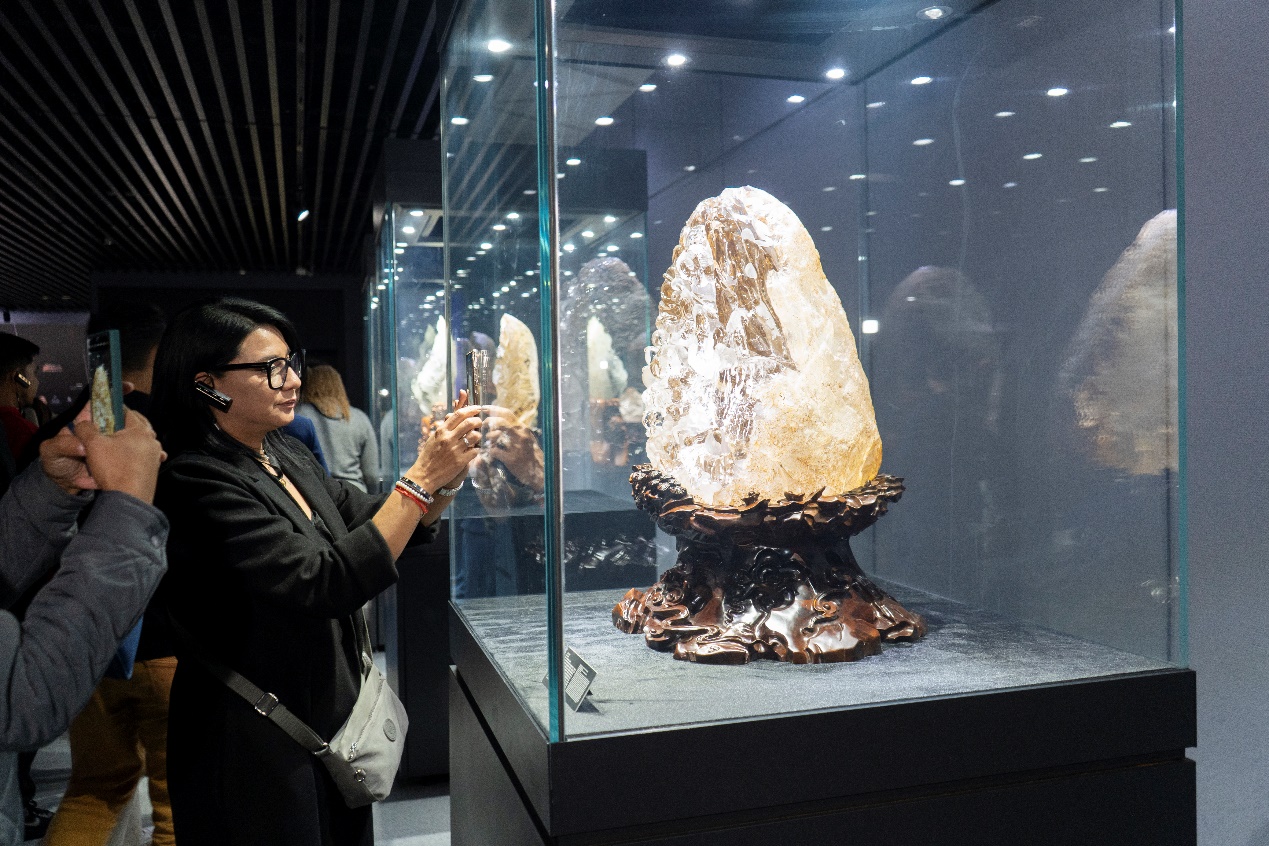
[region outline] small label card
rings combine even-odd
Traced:
[[[596,671],[579,656],[572,648],[567,648],[565,656],[564,681],[564,696],[567,704],[575,711],[579,711],[585,703],[590,687],[596,676]]]

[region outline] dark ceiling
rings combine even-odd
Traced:
[[[452,4],[443,0],[8,0],[0,4],[0,307],[81,310],[89,305],[91,272],[294,272],[302,274],[357,274],[370,228],[374,177],[384,138],[434,138],[438,122],[438,47]]]

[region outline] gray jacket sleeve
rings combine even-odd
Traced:
[[[49,479],[36,461],[13,480],[9,490],[0,502],[0,608],[8,608],[26,588],[55,564],[58,556],[74,535],[77,516],[82,509],[92,502],[92,493],[70,496]]]
[[[22,623],[7,612],[0,612],[0,711],[0,751],[36,748],[60,735],[83,706],[115,653],[118,643],[139,618],[166,567],[165,547],[168,528],[167,519],[155,508],[121,492],[101,492],[79,532],[65,546],[57,574],[34,598]]]
[[[379,477],[379,450],[374,426],[366,414],[357,409],[353,409],[353,416],[358,419],[359,425],[362,430],[362,439],[360,453],[360,465],[363,478],[368,491],[378,491],[377,484]]]

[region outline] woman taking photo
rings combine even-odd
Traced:
[[[321,762],[209,672],[205,660],[230,668],[271,694],[322,737],[329,739],[349,716],[361,682],[352,618],[362,605],[397,580],[395,561],[411,538],[432,539],[434,524],[463,481],[480,439],[478,408],[462,406],[439,422],[392,493],[372,496],[325,474],[304,447],[276,431],[293,419],[302,377],[300,346],[294,326],[278,311],[251,301],[227,299],[185,310],[172,321],[157,352],[152,417],[170,458],[161,475],[155,502],[170,518],[169,574],[163,585],[179,634],[168,730],[168,773],[176,835],[183,845],[373,844],[370,806],[350,810]]]

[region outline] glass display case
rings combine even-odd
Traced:
[[[417,420],[448,407],[468,379],[468,352],[489,352],[496,395],[472,480],[448,513],[455,613],[549,742],[1112,678],[1186,665],[1178,238],[1177,103],[1174,3],[1160,1],[1040,3],[1034,0],[767,4],[476,0],[459,6],[442,63],[443,249],[402,241],[383,251],[370,354],[379,393],[396,397],[393,464],[407,466]],[[880,472],[903,478],[904,492],[884,517],[853,540],[853,554],[870,578],[928,622],[926,637],[856,661],[809,666],[758,660],[737,667],[681,662],[613,626],[614,607],[629,588],[646,588],[676,562],[676,542],[631,498],[630,467],[648,460],[643,372],[651,359],[663,278],[698,203],[740,185],[760,188],[792,210],[806,230],[851,328],[885,450]],[[589,696],[572,696],[578,656],[592,671]],[[841,398],[827,393],[794,397],[790,403],[828,409]],[[396,208],[390,225],[403,234],[411,212]]]

